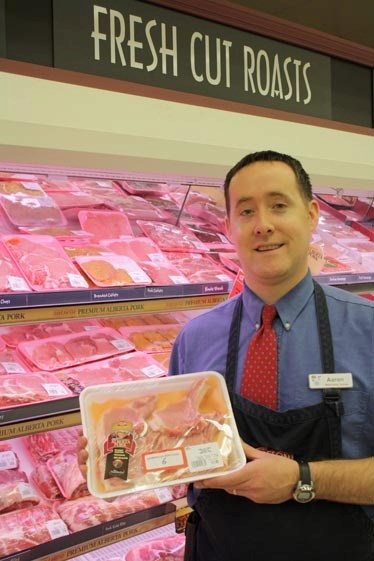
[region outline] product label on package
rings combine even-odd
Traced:
[[[213,468],[223,467],[224,463],[217,443],[212,442],[199,445],[187,446],[185,450],[190,471],[193,472],[205,471]]]

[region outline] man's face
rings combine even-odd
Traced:
[[[261,293],[261,288],[277,285],[285,293],[298,283],[305,275],[308,269],[308,250],[311,234],[318,222],[318,205],[316,201],[306,201],[300,192],[294,172],[288,165],[282,162],[256,162],[243,168],[232,178],[229,189],[230,212],[225,224],[231,241],[235,244],[247,284],[256,292]]]

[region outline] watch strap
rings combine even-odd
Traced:
[[[310,467],[308,463],[300,460],[299,464],[300,476],[300,481],[302,485],[307,484],[305,485],[310,485],[312,484]]]

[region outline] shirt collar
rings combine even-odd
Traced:
[[[299,283],[284,296],[275,303],[279,317],[285,329],[290,330],[298,316],[304,308],[314,292],[313,279],[309,272]],[[250,322],[253,326],[260,325],[261,321],[261,312],[264,302],[252,292],[246,284],[244,284],[243,299],[244,309],[249,318]]]

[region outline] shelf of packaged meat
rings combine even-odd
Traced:
[[[81,431],[79,426],[41,433],[37,433],[5,441],[0,443],[0,558],[4,561],[32,561],[42,559],[50,561],[60,561],[73,558],[84,553],[113,544],[169,524],[181,530],[189,511],[186,502],[187,485],[182,483],[140,491],[114,498],[108,501],[90,495],[86,482],[79,469],[77,459],[77,439]]]

